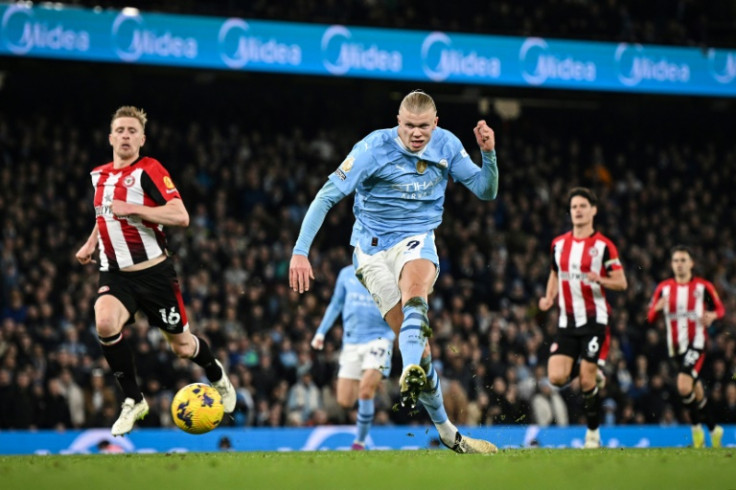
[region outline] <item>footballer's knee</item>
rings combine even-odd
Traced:
[[[555,386],[560,387],[564,386],[567,382],[569,377],[567,374],[554,372],[550,372],[548,376],[549,382]]]
[[[361,399],[365,400],[372,399],[375,397],[376,387],[374,386],[361,386],[358,396]]]
[[[189,336],[189,338],[175,338],[170,340],[170,344],[173,352],[180,358],[192,358],[196,353],[196,343],[193,338],[194,337]]]
[[[105,338],[117,335],[121,332],[125,323],[130,317],[130,315],[119,299],[111,295],[102,295],[97,300],[94,306],[96,331],[99,337]]]
[[[122,329],[120,328],[119,323],[113,316],[103,315],[99,315],[96,319],[96,330],[99,337],[104,338],[114,336],[120,333]]]
[[[682,397],[686,396],[694,392],[697,386],[696,385],[691,377],[680,373],[677,379],[677,387],[679,395]]]
[[[338,396],[337,399],[338,404],[343,408],[348,410],[353,408],[356,400],[354,398],[345,396],[343,397]]]
[[[680,397],[683,404],[687,406],[691,405],[693,402],[697,401],[696,399],[696,395],[694,391],[692,391],[688,393],[684,393],[680,392]]]

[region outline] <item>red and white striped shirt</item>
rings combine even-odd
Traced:
[[[605,298],[605,290],[601,285],[588,281],[586,273],[595,272],[604,278],[611,271],[622,269],[617,249],[609,239],[597,231],[589,237],[579,239],[573,237],[572,230],[554,239],[551,246],[552,266],[558,277],[558,304],[560,309],[559,328],[581,327],[593,322],[603,325],[608,325],[610,307]]]
[[[706,330],[701,320],[709,305],[713,307],[718,318],[722,318],[725,314],[725,309],[712,283],[699,277],[693,277],[689,282],[682,284],[671,278],[660,283],[657,287],[651,301],[648,313],[648,321],[653,324],[659,315],[660,311],[655,311],[655,304],[663,297],[667,299],[663,310],[667,331],[667,341],[670,356],[685,353],[690,346],[696,349],[704,349],[707,336]]]
[[[123,169],[115,169],[112,161],[91,171],[92,184],[95,189],[94,204],[97,224],[99,229],[100,271],[114,271],[155,258],[163,254],[166,248],[166,240],[162,225],[150,222],[134,217],[120,218],[113,215],[111,206],[114,199],[136,204],[154,207],[166,204],[170,200],[180,196],[167,171],[156,159],[143,157]]]

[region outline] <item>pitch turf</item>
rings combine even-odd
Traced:
[[[675,489],[736,489],[736,462],[733,447],[719,450],[669,449],[606,449],[590,451],[575,449],[506,450],[494,456],[457,455],[448,451],[297,452],[283,453],[268,452],[38,456],[0,456],[0,486],[3,490],[70,489],[134,490],[203,489],[384,489],[535,489],[558,488],[569,490],[577,488],[602,489],[606,488],[670,490]]]

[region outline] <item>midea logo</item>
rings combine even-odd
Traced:
[[[50,25],[45,22],[36,19],[32,8],[22,5],[10,5],[3,15],[1,23],[2,41],[7,47],[9,51],[17,55],[24,55],[35,49],[46,49],[54,51],[74,51],[85,52],[89,50],[90,44],[90,36],[87,31],[70,29],[58,22],[54,25]]]
[[[453,48],[451,38],[443,32],[433,32],[426,37],[421,46],[421,55],[423,71],[432,81],[443,81],[453,75],[459,75],[469,77],[477,77],[498,78],[501,73],[501,60],[496,57],[486,57],[478,54],[475,50],[468,52]],[[439,57],[435,54],[439,50]]]
[[[401,53],[397,51],[382,50],[375,43],[368,46],[361,43],[351,42],[352,34],[350,30],[340,24],[328,28],[323,35],[321,42],[321,48],[324,65],[328,72],[334,75],[342,75],[353,69],[364,70],[370,72],[392,72],[397,73],[402,70],[403,60]],[[338,52],[337,56],[332,56],[332,52],[336,47]]]
[[[522,45],[519,54],[519,59],[522,66],[522,76],[530,85],[540,85],[549,80],[592,82],[596,80],[596,64],[590,61],[577,59],[569,55],[561,55],[550,52],[547,42],[541,38],[528,38]]]
[[[690,79],[690,66],[685,63],[672,62],[663,56],[647,55],[643,47],[638,44],[621,43],[617,48],[614,56],[618,71],[618,78],[625,86],[634,86],[643,81],[650,81],[680,83],[687,83]]]
[[[235,69],[241,68],[250,62],[278,65],[300,65],[302,61],[302,51],[300,46],[296,44],[287,44],[279,42],[273,38],[265,40],[249,34],[250,28],[248,23],[238,18],[232,18],[225,21],[218,32],[218,44],[221,58],[228,67]]]
[[[718,82],[722,84],[727,84],[732,82],[736,77],[736,53],[732,52],[725,52],[711,48],[708,51],[708,60],[709,70],[713,78]]]
[[[142,17],[138,13],[133,14],[122,11],[114,20],[111,31],[113,49],[122,60],[130,62],[136,61],[144,55],[150,55],[165,58],[185,58],[192,59],[197,56],[198,46],[196,39],[189,37],[185,38],[173,35],[168,29],[163,34],[147,27]]]

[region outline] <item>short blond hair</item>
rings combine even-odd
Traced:
[[[142,127],[144,134],[147,121],[147,116],[146,112],[142,109],[134,106],[120,106],[115,112],[112,117],[111,122],[111,129],[115,120],[119,118],[125,117],[129,117],[136,118],[140,123]]]
[[[422,114],[431,111],[436,114],[437,111],[435,103],[431,96],[421,90],[414,90],[405,96],[401,102],[399,110],[403,108],[407,111],[414,114]]]

